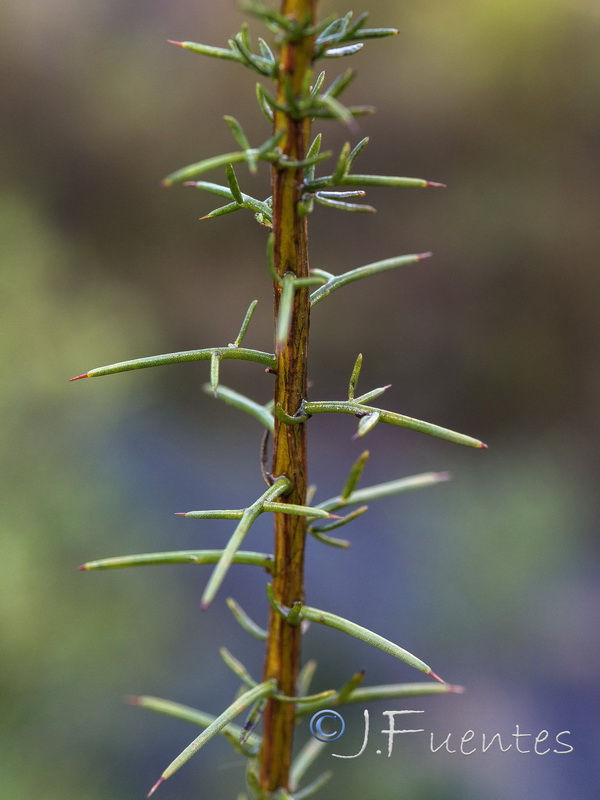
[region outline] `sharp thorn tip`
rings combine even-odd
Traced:
[[[151,789],[147,795],[147,798],[151,797],[161,784],[164,780],[164,777],[161,777],[154,785]]]
[[[124,698],[124,702],[131,705],[139,705],[140,703],[140,697],[138,696],[127,696]]]

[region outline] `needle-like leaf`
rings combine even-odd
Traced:
[[[335,78],[328,88],[322,93],[336,98],[339,97],[356,76],[355,70],[349,69]]]
[[[272,105],[268,102],[266,90],[264,88],[261,83],[256,83],[256,97],[261,110],[266,117],[268,121],[272,123],[274,119],[274,113]]]
[[[325,115],[338,120],[351,128],[354,123],[352,109],[343,105],[337,98],[330,94],[320,94],[314,100],[315,108],[310,110],[310,115],[319,116],[319,110],[321,109],[326,112]],[[329,185],[339,185],[333,183]]]
[[[340,547],[350,547],[349,543],[344,540],[335,539],[332,537],[326,537],[325,533],[334,530],[347,524],[365,513],[368,509],[368,505],[362,505],[351,512],[335,521],[316,528],[312,524],[309,529],[309,532],[324,543]]]
[[[226,599],[227,605],[236,620],[245,631],[254,637],[262,641],[265,641],[267,637],[267,631],[262,628],[254,622],[239,604],[232,598],[230,597]]]
[[[242,63],[242,59],[240,58],[239,54],[229,49],[211,46],[198,43],[185,41],[181,42],[168,40],[168,43],[196,53],[221,59],[230,60]]]
[[[328,771],[322,774],[309,784],[301,789],[299,789],[291,795],[291,800],[305,800],[320,791],[321,788],[329,782],[333,775],[332,771]]]
[[[332,182],[336,185],[338,185],[342,178],[346,175],[348,159],[351,151],[351,147],[349,142],[346,142],[341,150],[336,167],[333,173]]]
[[[283,277],[283,286],[280,299],[276,335],[276,353],[285,346],[289,333],[291,324],[296,287],[295,284],[295,276],[290,273],[286,273]]]
[[[375,427],[376,424],[381,420],[381,412],[375,411],[360,418],[357,432],[354,438],[362,437]]]
[[[360,396],[355,398],[354,401],[361,404],[365,404],[376,398],[380,396],[392,386],[389,383],[388,385],[376,388]]]
[[[272,412],[266,409],[264,405],[260,405],[246,396],[234,390],[219,384],[215,394],[216,397],[233,406],[244,411],[257,419],[272,432],[274,428],[274,420]],[[203,389],[208,393],[213,393],[213,387],[209,384],[204,384]]]
[[[341,495],[318,504],[318,507],[330,510],[336,510],[351,505],[368,502],[408,491],[425,488],[450,479],[449,472],[428,472],[375,485],[355,490],[345,499]]]
[[[199,550],[171,551],[130,555],[113,557],[91,561],[83,564],[79,568],[80,570],[89,571],[144,566],[185,563],[196,564],[216,564],[223,555],[223,549],[217,550]],[[269,554],[246,551],[236,551],[233,561],[237,564],[245,564],[262,567],[267,570],[271,570],[273,563],[273,557]]]
[[[226,546],[208,582],[202,597],[201,609],[206,610],[214,598],[226,575],[231,565],[234,561],[235,555],[252,525],[263,511],[263,504],[289,491],[291,484],[287,478],[281,477],[251,505],[245,510],[239,523]]]
[[[225,115],[224,119],[230,129],[235,140],[238,145],[244,152],[252,148],[242,126],[237,119],[229,115]]]
[[[302,716],[313,714],[321,709],[343,705],[401,698],[443,694],[458,694],[464,691],[463,687],[445,683],[417,682],[413,683],[406,683],[371,686],[356,688],[342,697],[342,690],[338,693],[325,701],[321,701],[307,706],[298,706],[297,715]]]
[[[350,154],[348,158],[348,171],[350,170],[354,162],[358,156],[366,146],[369,141],[369,137],[364,137],[353,149]]]
[[[290,772],[290,786],[292,791],[296,791],[302,779],[308,770],[322,751],[326,743],[315,738],[311,737],[306,743],[296,757],[292,764]]]
[[[244,201],[232,163],[228,163],[226,166],[226,172],[230,191],[234,201],[239,205],[243,205]]]
[[[213,392],[216,398],[219,385],[219,371],[220,365],[221,353],[217,351],[214,351],[211,357],[210,368],[210,385]]]
[[[431,253],[422,253],[395,257],[371,263],[336,276],[320,287],[311,294],[311,306],[314,306],[332,293],[340,288],[363,278],[367,277],[402,266],[406,266],[420,261],[431,256]]]
[[[342,549],[347,549],[352,545],[349,541],[329,536],[317,530],[312,526],[308,526],[308,531],[313,537],[323,544]]]
[[[205,172],[234,163],[247,162],[248,158],[246,151],[240,151],[236,152],[232,152],[202,160],[175,171],[163,179],[162,185],[166,187],[196,178],[199,175]]]
[[[165,177],[161,183],[164,187],[191,180],[203,173],[220,167],[225,167],[229,164],[246,162],[254,172],[257,160],[263,160],[271,162],[276,162],[280,155],[275,149],[282,138],[282,132],[278,132],[257,148],[249,148],[208,158],[177,170]],[[234,119],[230,117],[225,119],[232,132],[235,128],[237,138],[240,136],[241,127],[237,121],[230,122]],[[268,94],[263,88],[263,93]]]
[[[120,362],[93,369],[88,372],[70,379],[70,381],[101,376],[157,366],[202,360],[211,360],[214,353],[220,353],[222,359],[235,359],[258,362],[274,370],[276,363],[275,356],[264,352],[244,348],[230,347],[210,348],[171,353]]]
[[[339,518],[320,508],[296,504],[273,502],[266,500],[261,503],[261,512],[270,512],[324,519]],[[249,509],[229,509],[227,510],[197,510],[186,512],[177,512],[177,515],[183,516],[194,519],[242,519]]]
[[[203,220],[210,219],[222,216],[241,210],[242,206],[241,206],[235,202],[233,202],[217,208],[212,210],[199,219]]]
[[[355,54],[362,49],[364,45],[361,43],[356,43],[334,48],[331,48],[324,51],[322,57],[329,58],[337,58]]]
[[[233,344],[230,344],[230,346],[235,347],[239,347],[241,344],[244,338],[251,320],[253,314],[258,304],[258,300],[253,300],[250,304],[247,311],[243,321],[239,332]]]
[[[287,609],[275,601],[271,584],[266,588],[269,600],[273,608],[285,617],[293,624],[305,619],[313,622],[337,629],[363,641],[403,661],[409,665],[429,675],[442,684],[446,682],[437,676],[425,662],[400,646],[372,631],[351,621],[330,612],[307,606],[298,601],[291,608]]]
[[[365,450],[356,461],[351,468],[349,475],[340,495],[343,500],[347,500],[352,495],[358,484],[370,455],[369,451]]]
[[[298,673],[297,684],[297,694],[300,696],[307,694],[310,688],[311,683],[317,668],[317,664],[316,660],[312,659],[305,663]]]
[[[361,417],[372,414],[380,414],[374,422],[383,422],[397,426],[406,428],[458,444],[481,449],[487,449],[487,445],[477,439],[434,424],[393,412],[364,405],[354,401],[322,401],[318,402],[306,402],[303,406],[304,413],[309,416],[318,413],[326,413],[331,412],[335,413],[350,414]],[[371,420],[368,424],[375,424]]]
[[[375,213],[376,209],[372,206],[366,204],[348,203],[323,196],[323,193],[318,192],[314,196],[317,203],[325,206],[352,213]]]
[[[348,41],[359,39],[363,39],[365,40],[382,38],[399,34],[399,32],[396,28],[362,28],[352,35],[347,37]]]
[[[276,681],[268,680],[242,694],[223,712],[192,742],[172,761],[162,774],[161,777],[148,793],[148,798],[152,795],[164,780],[168,779],[211,739],[219,733],[237,717],[240,713],[248,708],[258,700],[272,695],[276,690]]]
[[[404,188],[445,188],[445,184],[428,181],[423,179],[391,176],[360,174],[346,174],[337,185],[334,183],[331,175],[309,181],[305,184],[306,189],[310,191],[315,191],[329,188],[336,185],[357,186],[374,186]]]
[[[221,647],[219,651],[222,659],[225,663],[240,679],[245,685],[251,688],[255,687],[258,683],[252,677],[244,665],[237,659],[233,656],[227,648]]]
[[[239,6],[242,11],[249,14],[257,17],[266,23],[270,23],[274,31],[281,34],[293,29],[295,22],[286,16],[269,7],[259,0],[240,0]]]
[[[126,699],[128,703],[188,722],[206,729],[216,721],[215,716],[179,703],[151,696],[134,696]],[[245,755],[256,755],[260,747],[261,738],[254,734],[247,739],[244,747],[240,746],[240,739],[244,729],[240,726],[232,722],[222,728],[219,733],[227,738],[235,750]]]
[[[354,400],[355,392],[362,366],[363,357],[360,352],[357,357],[350,377],[348,393],[348,398],[350,401]],[[311,295],[311,301],[313,305],[319,301],[314,301]],[[328,282],[329,283],[335,279],[332,275]]]
[[[247,208],[266,217],[270,222],[272,215],[272,209],[266,201],[261,201],[251,196],[241,192],[236,193],[237,200],[230,187],[226,187],[216,183],[201,181],[186,181],[185,185],[190,186],[233,200],[235,204],[235,208]],[[213,216],[217,216],[216,212],[212,212],[206,217]],[[220,210],[222,214],[224,210]]]

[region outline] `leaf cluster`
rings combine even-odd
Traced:
[[[172,172],[162,182],[165,187],[181,182],[227,199],[227,203],[212,210],[201,219],[209,219],[245,208],[254,212],[257,223],[270,227],[272,223],[272,197],[260,200],[242,192],[233,165],[237,163],[246,163],[251,172],[256,172],[258,161],[265,161],[281,169],[304,169],[304,190],[299,208],[301,214],[311,214],[314,203],[349,212],[374,212],[373,206],[346,201],[365,195],[363,190],[337,190],[336,187],[369,185],[382,186],[443,186],[427,180],[389,176],[351,174],[351,167],[368,142],[366,137],[353,148],[347,142],[338,156],[335,168],[331,174],[315,179],[315,166],[333,156],[330,151],[320,152],[322,135],[318,134],[303,161],[292,161],[283,155],[280,147],[282,131],[268,138],[258,147],[252,147],[240,122],[233,117],[226,115],[225,120],[240,150],[205,159]],[[252,0],[243,4],[243,10],[261,19],[268,29],[275,33],[273,48],[262,38],[258,38],[258,51],[254,50],[247,23],[228,43],[228,49],[186,41],[171,43],[193,52],[215,58],[235,61],[265,78],[277,81],[279,73],[277,51],[287,42],[297,41],[306,36],[313,36],[313,64],[320,60],[352,55],[362,49],[366,40],[386,37],[398,33],[394,28],[364,28],[368,16],[365,12],[354,19],[351,11],[342,17],[332,16],[316,26],[290,19],[263,4]],[[301,92],[296,93],[288,76],[283,79],[283,97],[278,97],[261,83],[256,85],[256,96],[260,109],[272,124],[278,111],[293,119],[335,119],[351,127],[354,117],[372,113],[372,106],[345,106],[339,99],[355,77],[353,69],[348,69],[337,75],[325,89],[326,72],[307,70]],[[226,168],[227,185],[197,180],[199,175],[220,167]]]

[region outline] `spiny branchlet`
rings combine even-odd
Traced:
[[[343,145],[338,155],[322,150],[322,133],[312,134],[315,121],[338,120],[354,135],[357,129],[356,118],[374,111],[370,106],[345,105],[340,98],[355,76],[351,69],[336,70],[339,60],[357,53],[368,40],[396,35],[396,29],[367,27],[367,13],[317,19],[317,0],[283,0],[279,11],[256,0],[245,0],[242,10],[263,23],[268,35],[253,42],[246,22],[225,47],[188,42],[170,42],[190,52],[234,62],[257,75],[256,100],[270,127],[263,142],[253,147],[240,122],[230,115],[224,119],[234,141],[231,152],[210,157],[171,173],[162,182],[162,186],[187,185],[219,198],[219,204],[201,218],[205,220],[248,209],[265,231],[265,272],[260,278],[272,281],[274,294],[275,338],[270,352],[244,348],[243,341],[257,303],[251,302],[236,339],[223,345],[124,361],[91,370],[72,380],[196,360],[209,361],[207,393],[255,417],[265,427],[262,472],[266,487],[248,507],[177,512],[191,519],[225,519],[234,521],[232,536],[222,549],[150,553],[88,562],[79,568],[89,570],[176,563],[213,565],[200,603],[207,610],[229,570],[240,564],[257,566],[269,574],[265,594],[266,626],[256,623],[232,597],[226,603],[243,630],[264,643],[265,669],[258,680],[225,648],[220,655],[242,685],[229,706],[216,716],[152,696],[130,698],[131,703],[202,726],[202,732],[169,764],[150,791],[149,796],[217,734],[223,735],[248,761],[246,797],[285,800],[310,796],[328,780],[329,772],[304,786],[303,778],[320,748],[305,748],[292,760],[294,733],[302,716],[335,706],[366,700],[460,691],[460,687],[445,683],[424,661],[388,639],[333,612],[305,604],[304,557],[307,536],[321,544],[345,549],[350,543],[330,534],[362,516],[372,501],[447,481],[448,473],[425,473],[358,488],[370,453],[364,451],[353,464],[338,496],[314,503],[314,490],[308,486],[306,428],[316,414],[346,414],[358,418],[356,439],[365,436],[378,424],[398,426],[474,448],[486,448],[478,439],[371,404],[390,387],[357,393],[363,356],[357,356],[347,389],[337,400],[310,400],[307,391],[308,336],[311,310],[343,286],[380,273],[418,264],[432,253],[393,256],[337,274],[308,266],[308,219],[318,206],[350,213],[371,213],[375,208],[362,202],[365,187],[443,187],[441,183],[422,179],[358,173],[354,167],[369,139]],[[309,694],[314,663],[301,664],[300,644],[305,621],[336,629],[388,653],[434,680],[381,687],[363,687],[364,670],[325,692]],[[274,375],[274,395],[266,402],[249,398],[219,382],[223,360],[253,361]],[[242,549],[260,515],[273,514],[275,528],[273,553]],[[258,199],[243,191],[242,167],[255,174],[261,161],[270,166],[270,195]],[[202,179],[209,172],[222,176],[217,183]],[[272,441],[272,461],[267,458],[269,437]],[[245,723],[234,722],[245,712]]]

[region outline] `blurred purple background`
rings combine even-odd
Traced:
[[[352,418],[314,419],[310,426],[311,473],[320,501],[339,492],[351,463],[366,446],[372,451],[364,485],[429,470],[449,470],[452,482],[378,503],[346,532],[353,545],[346,553],[310,543],[307,600],[373,628],[421,656],[448,681],[465,685],[465,694],[371,706],[372,743],[362,757],[342,762],[324,753],[320,766],[336,773],[320,797],[443,800],[596,798],[598,782],[598,495],[600,128],[600,8],[587,0],[465,0],[454,2],[372,0],[370,23],[399,27],[400,37],[369,43],[351,64],[359,72],[346,101],[377,105],[378,114],[361,120],[359,135],[372,137],[356,169],[445,182],[447,190],[370,190],[377,216],[351,216],[319,207],[311,219],[311,264],[336,273],[393,255],[433,250],[434,258],[344,289],[315,309],[312,322],[311,399],[342,397],[357,353],[365,355],[360,390],[392,382],[385,406],[471,434],[491,445],[485,453],[381,425],[357,443]],[[246,212],[200,223],[212,199],[189,188],[159,189],[159,179],[182,165],[235,148],[222,115],[234,114],[257,145],[270,134],[254,99],[254,76],[231,63],[202,58],[165,44],[168,38],[224,45],[243,19],[233,3],[46,0],[8,0],[0,33],[2,203],[2,435],[5,458],[1,550],[0,785],[10,800],[142,798],[169,761],[198,733],[194,728],[122,704],[126,694],[155,694],[219,713],[238,687],[217,654],[223,644],[260,676],[262,652],[232,621],[223,599],[232,593],[259,621],[265,620],[264,574],[235,568],[208,614],[197,609],[208,570],[183,566],[82,575],[74,568],[84,560],[125,553],[220,546],[232,524],[183,520],[172,513],[196,508],[241,507],[262,492],[258,463],[260,424],[203,394],[207,364],[188,364],[69,384],[65,379],[95,366],[144,355],[225,344],[235,337],[249,301],[261,300],[245,342],[268,351],[272,335],[269,280],[264,265],[265,233]],[[416,680],[410,668],[339,634],[311,628],[305,654],[320,661],[314,691],[337,686],[363,667],[369,683]],[[244,785],[243,762],[221,741],[213,742],[160,790],[163,798],[234,798]],[[425,710],[408,725],[434,732],[436,743],[474,731],[472,755],[430,752],[426,733],[398,739],[391,759],[380,755],[389,708]],[[498,733],[509,743],[517,725],[522,733],[569,731],[570,753],[481,752],[481,736]],[[266,403],[273,383],[258,365],[227,362],[222,382]],[[331,748],[340,754],[359,750],[364,709],[348,707],[346,737]],[[350,133],[335,123],[324,124],[324,146],[338,150]],[[243,190],[269,195],[267,172],[254,179],[239,168]],[[252,531],[249,548],[270,549],[267,519]],[[330,77],[350,62],[326,62]],[[321,13],[347,9],[327,2]]]

